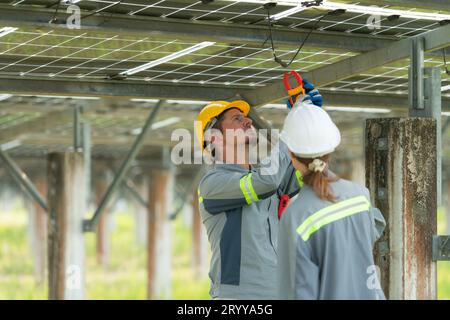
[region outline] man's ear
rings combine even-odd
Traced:
[[[218,144],[223,142],[223,138],[222,133],[219,129],[211,129],[210,134],[210,139],[211,143]]]
[[[217,132],[211,132],[211,137],[210,139],[211,143],[214,143],[218,141],[219,140],[219,136],[218,136]]]

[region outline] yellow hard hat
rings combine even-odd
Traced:
[[[243,112],[246,117],[250,109],[250,105],[246,101],[240,100],[236,100],[231,102],[223,101],[212,101],[201,110],[197,118],[197,122],[195,124],[195,132],[202,152],[204,148],[204,132],[209,122],[213,119],[217,117],[222,113],[227,110],[232,108],[236,108]]]

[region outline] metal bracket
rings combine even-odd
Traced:
[[[378,251],[381,256],[385,256],[385,255],[389,254],[390,251],[388,242],[386,241],[378,241],[377,246],[378,244]]]
[[[377,194],[377,198],[380,200],[387,200],[388,198],[388,193],[386,188],[380,187],[379,186]]]
[[[377,149],[383,151],[387,151],[388,149],[388,139],[386,138],[379,138],[378,140],[378,144]]]
[[[434,235],[432,241],[432,260],[435,261],[450,261],[450,236],[448,235]]]
[[[81,151],[83,146],[82,147],[82,142],[81,123],[80,116],[81,110],[80,106],[76,106],[74,109],[73,122],[73,138],[74,150],[77,152]]]
[[[414,38],[411,42],[410,62],[409,75],[409,94],[410,116],[413,117],[417,116],[424,108],[424,81],[423,83],[424,75],[424,39],[419,37],[420,38]]]

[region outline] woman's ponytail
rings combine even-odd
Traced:
[[[320,157],[312,159],[306,158],[297,158],[297,160],[305,165],[309,169],[310,173],[306,174],[303,178],[304,183],[311,187],[315,192],[320,199],[329,201],[333,203],[336,199],[331,190],[330,183],[339,180],[339,177],[335,176],[331,177],[328,171],[328,163],[330,159],[330,154]]]

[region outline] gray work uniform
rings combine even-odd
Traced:
[[[380,211],[370,205],[369,191],[364,187],[352,182],[342,179],[331,183],[331,189],[336,198],[334,203],[320,199],[311,187],[306,185],[301,189],[296,200],[291,203],[285,211],[280,221],[278,245],[278,273],[279,299],[386,299],[381,289],[373,257],[373,246],[376,240],[380,237],[385,226],[385,221]]]
[[[230,164],[216,164],[213,169],[206,173],[199,185],[199,197],[201,218],[206,228],[212,252],[209,276],[211,280],[211,287],[210,294],[212,298],[227,299],[275,299],[277,295],[276,277],[277,253],[278,218],[277,214],[281,189],[292,196],[299,192],[299,184],[284,143],[280,141],[278,151],[273,152],[264,167],[253,168],[249,171],[238,165]],[[268,169],[267,163],[278,164],[278,170]]]

